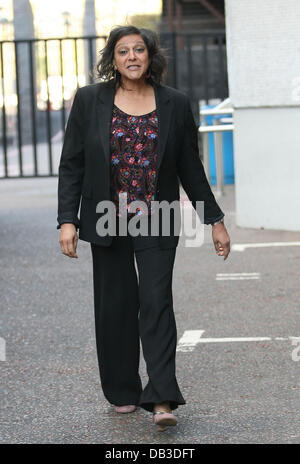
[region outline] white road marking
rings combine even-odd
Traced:
[[[221,280],[256,280],[260,278],[258,277],[224,277],[218,278],[217,276],[216,280],[220,281]]]
[[[176,351],[187,352],[193,351],[195,347],[199,343],[211,343],[242,342],[261,341],[284,340],[291,340],[293,339],[300,340],[300,337],[290,336],[286,338],[282,337],[236,337],[214,338],[201,338],[202,334],[206,331],[202,330],[185,330],[183,335],[178,342]]]
[[[199,343],[201,337],[204,332],[204,330],[186,330],[183,334],[178,343],[177,347],[177,351],[193,351],[193,350],[197,343]]]
[[[247,272],[242,272],[238,273],[217,273],[218,276],[226,276],[230,275],[243,276],[243,275],[248,276],[255,275],[259,275],[259,273],[255,272],[245,273]]]
[[[274,247],[295,246],[300,246],[300,242],[296,241],[294,242],[271,242],[257,243],[239,244],[235,244],[231,245],[231,251],[238,251],[243,252],[247,248],[253,248],[270,247]]]
[[[249,280],[260,279],[260,273],[255,272],[251,273],[245,273],[241,272],[243,273],[217,273],[216,278],[216,280]]]
[[[226,338],[206,338],[199,340],[199,343],[211,343],[218,342],[216,343],[228,342],[232,342],[251,341],[262,341],[271,340],[271,337],[228,337]]]

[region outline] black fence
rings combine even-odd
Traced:
[[[6,41],[0,42],[0,136],[1,140],[0,163],[0,178],[56,176],[58,168],[65,128],[76,88],[95,82],[93,71],[99,55],[98,51],[104,47],[107,36],[96,37],[75,37]],[[213,99],[222,100],[228,96],[226,57],[225,32],[199,32],[182,33],[162,33],[159,41],[167,53],[169,64],[166,84],[184,91],[190,98],[196,122],[199,123],[199,101],[208,103]]]

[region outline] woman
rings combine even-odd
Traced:
[[[118,413],[132,412],[139,406],[153,414],[153,420],[162,431],[166,425],[176,425],[178,421],[171,411],[186,403],[179,388],[175,373],[175,360],[177,335],[172,296],[172,275],[178,239],[177,227],[172,220],[169,234],[165,235],[159,227],[159,234],[131,234],[127,224],[138,217],[148,223],[154,216],[153,201],[175,202],[178,209],[180,200],[178,177],[195,209],[197,201],[204,201],[204,223],[212,225],[212,236],[217,254],[226,259],[229,253],[230,241],[223,220],[224,214],[219,207],[210,188],[199,157],[196,127],[188,98],[182,92],[162,84],[166,69],[166,60],[159,46],[156,34],[149,29],[139,29],[133,26],[117,26],[111,32],[96,69],[102,82],[77,89],[68,121],[59,168],[58,203],[58,226],[61,230],[59,239],[62,254],[77,259],[78,227],[79,238],[90,243],[93,262],[94,303],[97,352],[102,389],[105,396]],[[116,230],[103,232],[100,222],[105,216],[102,205],[114,205],[113,213],[107,219],[116,219]],[[150,381],[143,390],[139,374],[140,338]],[[144,202],[145,208],[130,209],[134,201]],[[120,225],[125,216],[126,234],[120,233]],[[77,216],[81,198],[80,220]],[[118,201],[125,198],[122,209]],[[138,267],[138,280],[135,267],[135,259]]]

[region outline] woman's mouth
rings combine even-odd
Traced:
[[[139,68],[141,66],[137,65],[131,65],[127,67],[129,68],[128,69],[134,70]]]

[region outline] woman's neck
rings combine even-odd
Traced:
[[[121,81],[118,88],[120,93],[121,93],[127,96],[132,95],[132,97],[140,97],[142,98],[147,96],[151,87],[152,87],[151,84],[147,84],[145,80],[146,79],[137,80],[139,81],[134,81],[126,79],[121,78]]]

